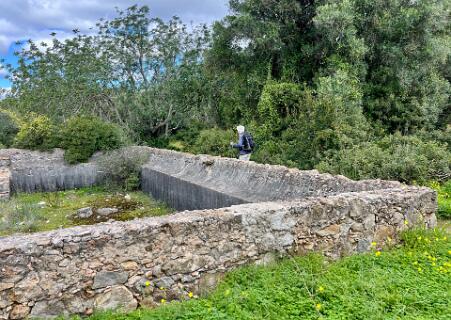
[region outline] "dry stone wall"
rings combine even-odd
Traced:
[[[264,264],[287,255],[318,251],[332,258],[369,250],[371,241],[382,243],[389,237],[394,241],[401,230],[416,225],[435,226],[436,194],[431,189],[405,186],[396,182],[378,181],[357,182],[341,177],[322,175],[315,171],[306,172],[215,157],[195,156],[168,151],[134,147],[127,154],[146,153],[150,159],[141,172],[144,189],[174,203],[188,201],[190,206],[199,201],[204,208],[240,203],[224,208],[180,212],[170,216],[84,226],[41,233],[0,238],[0,319],[22,319],[26,317],[52,317],[65,314],[89,314],[98,309],[122,308],[129,311],[139,306],[156,306],[162,301],[187,299],[190,292],[201,294],[215,286],[225,272],[248,263]],[[12,181],[24,172],[17,162],[11,161]]]

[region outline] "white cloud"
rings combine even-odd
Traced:
[[[208,23],[221,18],[227,13],[227,0],[112,0],[106,1],[100,0],[0,0],[0,54],[5,53],[13,42],[30,38],[36,40],[47,39],[51,30],[60,30],[59,35],[70,34],[72,29],[77,28],[84,32],[89,32],[89,28],[95,26],[96,21],[100,18],[110,18],[116,15],[115,7],[123,9],[135,4],[150,6],[151,15],[167,19],[174,15],[178,15],[187,23]]]
[[[0,68],[0,78],[2,78],[8,74],[7,70],[6,70],[2,68]]]

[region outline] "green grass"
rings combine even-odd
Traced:
[[[350,256],[337,261],[328,261],[319,255],[312,255],[283,260],[269,267],[248,266],[228,274],[222,284],[210,295],[181,302],[171,302],[152,310],[140,309],[128,314],[110,312],[91,316],[89,320],[206,319],[278,319],[448,319],[451,312],[451,267],[451,243],[445,232],[437,230],[431,231],[411,231],[403,234],[403,245],[391,248],[375,248],[371,253]]]
[[[120,213],[116,214],[113,218],[116,220],[127,220],[150,216],[158,216],[166,214],[172,211],[164,204],[154,200],[142,192],[127,192],[131,197],[131,201],[126,201],[124,197],[125,193],[112,192],[102,188],[84,188],[75,190],[45,193],[21,193],[14,195],[10,201],[0,203],[0,236],[9,235],[18,232],[32,232],[45,231],[79,225],[95,223],[97,221],[86,219],[77,219],[73,218],[73,214],[79,209],[85,207],[101,208],[104,207],[116,207],[121,209]]]
[[[439,183],[433,182],[429,184],[429,186],[437,191],[438,199],[438,205],[437,216],[440,218],[447,219],[451,219],[451,180],[448,180],[448,181],[440,185]]]

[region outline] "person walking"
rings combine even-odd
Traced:
[[[237,148],[239,151],[239,158],[240,160],[249,161],[254,147],[255,145],[252,137],[249,133],[245,131],[245,127],[241,125],[240,125],[236,127],[236,128],[238,132],[238,141],[237,143],[231,142],[230,144],[233,148]]]

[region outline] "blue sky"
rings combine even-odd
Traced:
[[[151,15],[166,19],[176,15],[182,18],[185,23],[210,23],[225,16],[228,11],[228,0],[0,0],[0,57],[5,58],[7,62],[13,64],[16,60],[13,54],[16,41],[32,39],[38,43],[51,40],[50,33],[54,31],[61,40],[72,36],[72,29],[77,28],[82,32],[89,33],[89,28],[94,26],[99,17],[109,19],[115,16],[115,7],[123,9],[135,4],[150,6]],[[0,69],[0,88],[10,88],[10,83],[4,78],[5,70]]]

